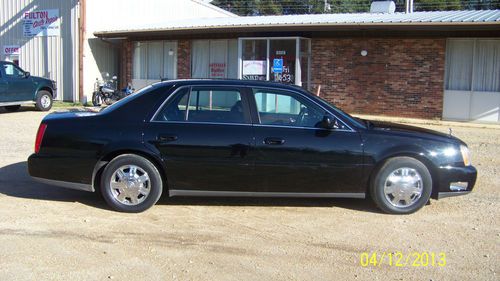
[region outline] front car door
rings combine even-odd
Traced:
[[[6,101],[29,101],[33,100],[34,88],[33,82],[31,78],[26,76],[24,71],[14,64],[8,62],[3,64],[3,71],[5,75],[8,85],[6,92]]]
[[[0,102],[6,102],[8,99],[7,94],[8,82],[3,71],[4,67],[2,62],[0,62]]]
[[[364,197],[366,187],[362,184],[363,158],[362,144],[360,134],[304,94],[295,91],[258,88],[252,90],[254,114],[254,128],[256,141],[255,162],[255,178],[259,180],[259,191],[284,194],[292,196],[297,195],[334,197],[338,196],[347,197]],[[335,127],[331,129],[321,128],[321,121],[326,114],[335,119]]]
[[[255,186],[251,184],[253,168],[252,147],[254,143],[247,98],[239,87],[228,86],[183,86],[174,90],[152,119],[146,126],[144,138],[161,156],[165,164],[170,195],[223,195],[228,191],[251,191]]]

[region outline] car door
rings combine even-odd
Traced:
[[[33,95],[34,93],[34,86],[31,78],[26,76],[24,71],[12,63],[3,63],[3,69],[8,86],[6,90],[6,101],[30,101],[34,99]]]
[[[7,100],[7,94],[8,82],[3,71],[3,63],[0,63],[0,102],[6,102]]]
[[[165,163],[170,195],[209,195],[205,192],[244,191],[251,191],[255,186],[251,184],[253,168],[253,158],[251,149],[254,144],[252,128],[247,99],[242,90],[236,87],[214,86],[201,86],[191,87],[185,86],[175,90],[146,127],[144,139],[155,147]]]
[[[255,111],[254,116],[255,123],[254,128],[256,141],[255,156],[255,177],[258,181],[259,191],[267,192],[304,193],[313,196],[343,196],[360,197],[364,196],[365,188],[361,181],[362,175],[363,152],[359,133],[352,129],[310,98],[301,93],[292,91],[260,88],[254,88],[252,92]],[[326,115],[334,119],[335,127],[331,129],[322,128],[322,119]]]

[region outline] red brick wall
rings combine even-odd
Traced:
[[[312,39],[312,63],[311,72],[313,87],[321,84],[321,96],[325,98],[347,112],[378,115],[398,116],[429,119],[442,117],[445,50],[445,39],[342,39],[327,38],[323,39]],[[363,49],[368,51],[368,55],[364,57],[359,54]]]
[[[120,88],[124,88],[127,84],[127,83],[132,82],[132,58],[133,60],[132,51],[132,42],[128,41],[126,41],[122,43],[121,56],[121,67]]]
[[[178,47],[177,68],[178,78],[180,79],[184,79],[191,78],[191,41],[189,40],[179,40],[178,43]]]

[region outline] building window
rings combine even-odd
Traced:
[[[150,80],[177,79],[177,41],[149,41],[147,42],[137,42],[134,44],[133,57],[133,71],[132,79]]]
[[[196,40],[192,42],[192,72],[191,76],[194,78],[237,78],[238,58],[238,40]]]
[[[246,80],[264,80],[289,84],[294,84],[307,89],[311,88],[310,79],[311,39],[298,37],[271,37],[267,38],[240,38],[240,51],[241,55],[240,59],[239,78]]]
[[[447,41],[445,88],[447,90],[470,91],[493,92],[500,92],[500,40],[490,39],[451,39]]]

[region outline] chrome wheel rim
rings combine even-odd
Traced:
[[[41,98],[41,104],[43,108],[48,108],[50,105],[50,97],[46,95],[43,95]]]
[[[402,167],[395,170],[389,174],[385,181],[384,190],[385,197],[390,204],[396,207],[409,207],[415,204],[421,196],[423,191],[423,181],[421,176],[416,169],[406,167]]]
[[[140,167],[133,165],[126,165],[117,169],[112,175],[110,182],[111,193],[115,200],[125,205],[133,206],[144,202],[150,193],[151,187],[151,182],[148,174]]]

